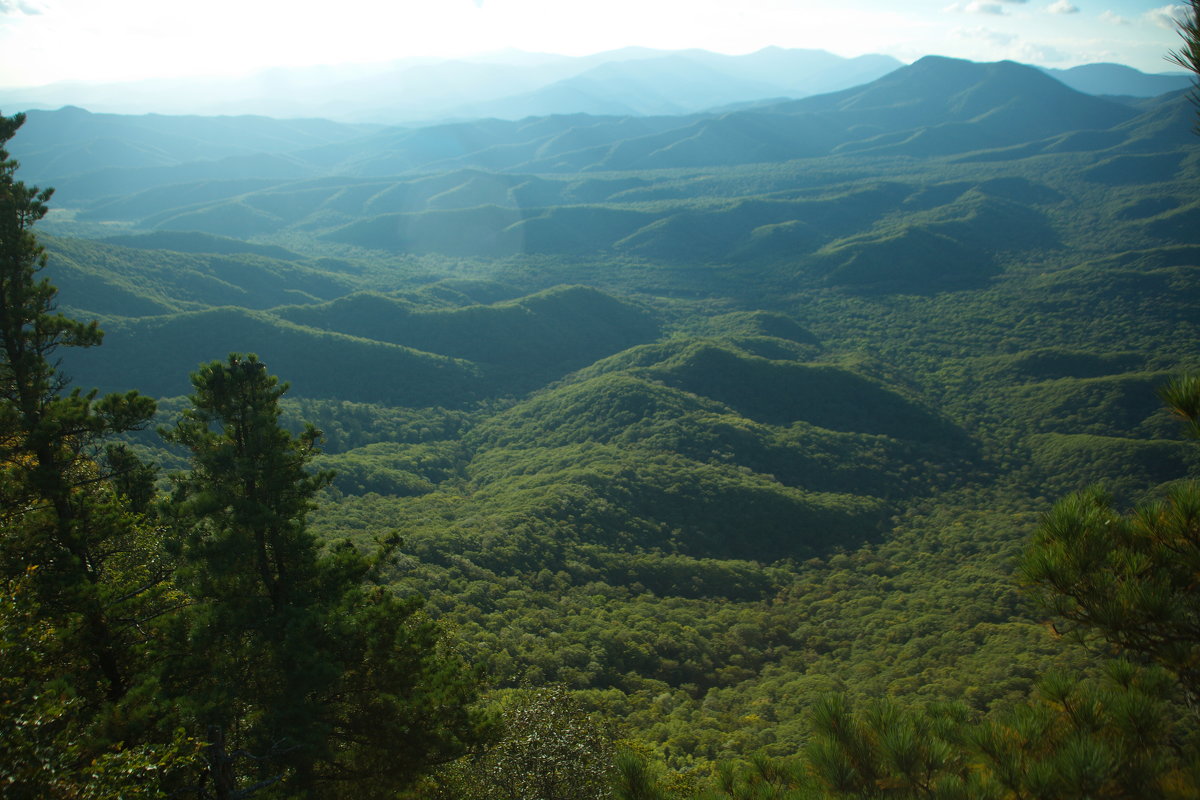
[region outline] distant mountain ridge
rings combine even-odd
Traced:
[[[769,48],[744,56],[729,56],[703,51],[683,51],[634,60],[609,61],[576,75],[530,92],[457,108],[454,116],[508,119],[558,114],[631,115],[647,116],[694,113],[725,105],[782,97],[804,97],[850,87],[875,79],[901,66],[900,62],[888,56],[869,55],[846,59],[821,51]]]
[[[659,115],[695,112],[713,106],[772,97],[800,97],[835,90],[874,79],[902,65],[899,60],[878,54],[846,59],[824,51],[772,48],[734,57],[700,50],[669,51],[631,48],[578,57],[508,53],[453,60],[409,59],[388,64],[333,67],[278,68],[244,78],[168,79],[119,84],[57,84],[41,87],[0,89],[0,108],[54,108],[66,105],[87,107],[100,112],[193,115],[261,115],[279,118],[319,117],[347,122],[410,124],[489,117],[513,120],[527,116],[570,113]]]
[[[1059,248],[1065,239],[1060,206],[1097,188],[1169,183],[1194,169],[1189,106],[1182,93],[1137,102],[1083,94],[1028,65],[928,57],[863,85],[827,94],[726,112],[668,116],[557,115],[513,121],[489,119],[419,128],[360,127],[322,121],[97,116],[78,109],[30,114],[28,149],[14,154],[35,168],[32,181],[56,187],[59,209],[103,238],[130,228],[160,232],[159,237],[111,240],[125,261],[152,259],[146,247],[191,253],[176,259],[189,285],[140,301],[139,307],[167,307],[166,297],[212,297],[242,305],[255,284],[273,305],[328,301],[339,296],[335,288],[311,278],[328,267],[296,262],[297,242],[317,243],[334,255],[371,251],[384,257],[604,259],[789,270],[810,284],[863,292],[969,291],[997,278],[1011,254]],[[1197,209],[1184,191],[1125,209],[1107,228],[1125,228],[1132,241],[1195,241]],[[1042,179],[1047,163],[1057,163],[1076,177],[1068,189]],[[137,286],[104,271],[104,292],[126,299]],[[124,145],[106,165],[92,136]],[[47,174],[85,162],[90,155],[101,169],[81,174]],[[944,174],[935,187],[923,187],[912,171]],[[333,266],[338,287],[354,281],[353,271]],[[252,249],[212,236],[258,240]],[[190,150],[209,157],[180,163]],[[146,158],[140,169],[127,166],[133,156]]]
[[[979,63],[929,56],[864,86],[772,107],[775,111],[800,115],[811,114],[834,120],[854,132],[854,150],[888,148],[904,143],[906,149],[933,148],[928,154],[969,150],[1033,140],[1073,130],[1106,129],[1136,116],[1136,112],[1121,105],[1072,90],[1034,68],[1013,62]],[[911,137],[897,139],[886,134],[922,129],[915,135],[935,142],[917,142]],[[877,129],[878,137],[862,137],[864,127]]]
[[[650,169],[771,162],[851,151],[942,155],[1015,145],[1078,131],[1108,131],[1158,107],[1151,102],[1140,107],[1074,91],[1037,69],[1012,62],[985,64],[931,56],[861,85],[826,94],[723,112],[660,116],[553,115],[514,121],[491,119],[413,128],[349,125],[321,120],[275,120],[262,117],[182,117],[91,114],[76,108],[30,113],[25,136],[13,144],[27,180],[58,186],[60,201],[73,207],[111,195],[131,195],[161,187],[191,185],[192,204],[225,192],[217,183],[240,180],[239,193],[292,181],[332,176],[372,178],[473,168],[491,172],[556,173]],[[1123,139],[1116,131],[1105,138],[1109,148]]]
[[[0,89],[0,109],[49,109],[73,104],[103,113],[197,115],[259,115],[280,118],[318,117],[346,122],[418,124],[489,117],[508,120],[557,114],[640,115],[683,114],[777,98],[801,98],[866,84],[904,65],[893,57],[871,54],[846,59],[825,51],[769,47],[744,55],[727,55],[701,50],[667,51],[633,47],[579,58],[511,52],[455,60],[409,59],[386,64],[291,68],[278,68],[242,78],[165,79],[113,84],[62,83],[39,87]],[[1150,75],[1120,64],[1089,64],[1066,69],[1038,68],[1074,89],[1094,95],[1149,97],[1186,88],[1190,77],[1182,74]]]
[[[1125,96],[1145,98],[1187,89],[1191,82],[1191,77],[1185,73],[1171,74],[1146,74],[1125,65],[1110,63],[1093,63],[1065,69],[1042,68],[1044,72],[1072,88],[1087,94]]]

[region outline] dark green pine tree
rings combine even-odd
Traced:
[[[1141,669],[1125,661],[1108,662],[1102,681],[1080,681],[1078,676],[1055,674],[1044,677],[1032,701],[987,719],[973,719],[964,707],[948,704],[906,710],[885,699],[855,711],[839,696],[824,698],[813,711],[814,735],[807,752],[809,769],[823,797],[890,800],[1080,800],[1087,798],[1147,800],[1196,797],[1194,761],[1189,760],[1186,732],[1173,703],[1171,678],[1160,669]]]
[[[1197,119],[1193,130],[1200,136],[1200,0],[1189,0],[1183,8],[1176,27],[1183,43],[1179,49],[1168,54],[1168,60],[1177,65],[1192,72],[1195,78],[1189,97],[1197,109]]]
[[[0,760],[0,783],[7,797],[74,796],[84,781],[99,791],[151,790],[156,781],[129,778],[138,765],[160,764],[148,737],[154,712],[145,697],[149,624],[171,607],[170,569],[155,529],[136,510],[121,489],[145,495],[147,468],[126,451],[105,443],[110,435],[144,426],[154,411],[154,402],[135,393],[102,397],[72,389],[57,367],[58,348],[98,346],[102,336],[95,323],[84,323],[55,312],[56,287],[38,275],[47,261],[32,228],[46,213],[51,191],[29,187],[16,178],[17,165],[4,149],[25,119],[0,117],[0,590],[4,605],[1,615],[0,741],[6,757]]]
[[[164,664],[164,684],[190,716],[198,734],[209,742],[207,781],[218,799],[257,785],[285,796],[390,796],[431,765],[459,756],[483,733],[484,719],[471,709],[477,684],[472,673],[442,651],[437,628],[421,614],[417,600],[401,600],[376,581],[378,569],[397,542],[381,542],[381,552],[368,559],[347,545],[323,549],[304,521],[317,493],[331,477],[307,469],[320,434],[310,426],[296,436],[279,426],[279,400],[287,389],[253,356],[236,355],[205,365],[193,377],[192,407],[165,437],[191,451],[192,472],[179,478],[170,511],[183,534],[179,582],[194,601],[174,630],[175,647]]]
[[[1022,565],[1022,576],[1045,607],[1060,620],[1060,626],[1084,636],[1097,636],[1122,656],[1161,666],[1173,674],[1194,711],[1200,701],[1200,536],[1200,482],[1192,478],[1166,486],[1160,499],[1143,504],[1123,515],[1100,490],[1091,490],[1074,495],[1058,503],[1039,527]],[[1158,392],[1168,409],[1185,424],[1190,435],[1200,440],[1200,376],[1177,377]]]
[[[36,275],[45,265],[45,255],[31,227],[46,214],[51,191],[29,187],[14,178],[17,165],[2,148],[24,122],[24,117],[0,118],[0,348],[0,458],[5,466],[4,499],[11,514],[0,562],[8,575],[18,574],[30,565],[38,567],[40,599],[46,609],[77,617],[70,631],[89,660],[92,684],[110,700],[119,700],[130,686],[108,600],[103,595],[110,540],[126,535],[125,520],[114,518],[102,492],[92,490],[100,482],[95,455],[100,442],[111,434],[143,426],[154,412],[154,402],[135,393],[97,398],[94,392],[66,391],[67,381],[56,368],[55,351],[63,347],[98,346],[103,338],[95,322],[84,323],[55,312],[56,287]]]

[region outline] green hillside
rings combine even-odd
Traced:
[[[1103,488],[1121,511],[1198,472],[1200,454],[1155,392],[1175,376],[1200,369],[1200,139],[1185,133],[1191,111],[1182,95],[1123,101],[1081,95],[1031,67],[927,58],[866,85],[814,98],[679,117],[616,118],[573,115],[351,132],[340,128],[251,126],[257,137],[284,136],[296,176],[250,170],[240,179],[150,180],[145,169],[198,170],[197,163],[144,164],[146,139],[128,140],[128,183],[77,194],[42,226],[62,310],[102,323],[103,347],[67,352],[61,364],[74,385],[162,397],[156,424],[171,425],[188,405],[189,375],[200,363],[251,351],[289,384],[281,424],[296,433],[309,421],[326,432],[313,468],[337,471],[308,518],[330,554],[345,540],[370,552],[402,542],[379,572],[399,597],[423,596],[450,649],[475,665],[491,697],[514,703],[541,687],[564,693],[660,770],[663,798],[775,797],[760,779],[817,751],[833,693],[867,716],[885,698],[905,713],[959,714],[956,730],[974,731],[1014,710],[1033,726],[1041,677],[1060,669],[1078,691],[1109,673],[1098,650],[1057,635],[1020,569],[1022,554],[1057,499],[1091,485]],[[492,796],[462,776],[484,761],[449,766],[421,790],[477,800]],[[136,452],[175,471],[183,456],[148,429],[122,435]],[[198,158],[229,123],[198,125]],[[1160,706],[1194,734],[1181,694]]]
[[[456,406],[469,404],[482,395],[477,368],[464,361],[431,354],[392,344],[372,341],[286,323],[271,315],[239,308],[228,307],[106,324],[106,343],[100,352],[72,355],[65,366],[78,383],[108,391],[126,391],[133,388],[159,396],[177,396],[189,391],[188,376],[197,366],[231,352],[254,351],[282,371],[291,365],[299,395],[401,405],[437,405]]]
[[[411,302],[376,294],[353,294],[327,304],[279,308],[275,312],[280,318],[308,326],[475,362],[493,378],[496,391],[505,391],[509,383],[527,389],[612,353],[657,337],[659,327],[652,314],[596,290],[583,287],[559,287],[509,302],[486,305],[472,304],[450,309],[420,309]]]
[[[158,235],[127,246],[74,239],[46,240],[58,283],[67,303],[82,314],[134,317],[228,305],[259,310],[286,303],[313,303],[344,294],[353,284],[343,277],[302,261],[278,247],[248,245],[233,247],[224,239],[205,240],[179,234]],[[162,247],[183,239],[188,249]]]

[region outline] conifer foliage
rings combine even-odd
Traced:
[[[224,362],[211,362],[193,375],[192,407],[165,437],[190,451],[193,470],[179,478],[170,508],[182,545],[179,582],[194,602],[178,620],[163,682],[205,733],[216,798],[232,797],[244,787],[280,783],[285,796],[333,796],[345,790],[359,796],[392,793],[426,766],[458,756],[482,733],[484,719],[465,711],[476,687],[470,673],[439,649],[437,628],[420,614],[418,600],[401,600],[373,580],[398,542],[384,541],[378,554],[369,558],[346,546],[325,551],[304,524],[315,495],[333,476],[307,470],[320,434],[310,426],[296,436],[279,426],[279,400],[287,389],[252,355],[233,354]]]
[[[24,119],[0,117],[0,508],[0,795],[20,798],[197,797],[390,797],[431,765],[457,757],[483,737],[489,722],[474,706],[477,677],[444,648],[440,631],[421,611],[420,599],[395,596],[379,579],[400,541],[387,537],[370,557],[348,546],[324,546],[306,529],[306,514],[331,476],[308,469],[320,434],[310,426],[296,436],[279,425],[279,399],[287,389],[253,356],[233,355],[194,374],[193,408],[164,436],[191,452],[193,470],[177,478],[173,496],[153,503],[155,471],[111,438],[149,423],[155,403],[135,392],[101,397],[72,388],[58,368],[57,349],[99,345],[99,327],[55,313],[56,287],[37,276],[46,260],[31,227],[46,214],[50,191],[24,186],[4,148]]]
[[[152,526],[135,511],[122,489],[140,490],[145,468],[127,451],[104,443],[113,434],[144,426],[154,411],[154,402],[135,393],[104,396],[68,389],[55,357],[59,348],[98,346],[102,336],[95,323],[82,323],[55,312],[56,288],[38,275],[46,260],[31,227],[46,214],[51,191],[30,187],[15,178],[17,164],[3,148],[24,122],[24,117],[0,118],[0,501],[0,671],[0,735],[5,751],[0,783],[6,797],[79,797],[82,784],[95,796],[153,794],[160,780],[187,761],[188,742],[168,729],[154,741],[143,737],[145,724],[140,709],[153,621],[172,606],[170,567]]]
[[[1179,49],[1168,53],[1168,60],[1175,64],[1188,70],[1197,76],[1189,97],[1197,107],[1198,118],[1193,131],[1200,135],[1200,0],[1188,0],[1188,4],[1181,8],[1181,16],[1177,24],[1178,30],[1182,43]]]
[[[82,323],[55,312],[56,288],[38,275],[46,259],[30,228],[46,214],[50,190],[40,191],[15,179],[16,164],[2,148],[24,121],[21,115],[8,119],[0,117],[0,348],[0,455],[4,468],[3,490],[8,519],[21,534],[6,535],[2,553],[5,576],[19,575],[28,568],[36,568],[39,599],[49,611],[74,618],[69,627],[87,658],[90,688],[110,701],[120,700],[131,686],[122,655],[121,628],[111,590],[118,541],[132,535],[128,520],[115,508],[97,457],[106,436],[144,426],[154,411],[154,402],[135,393],[97,398],[96,393],[66,392],[66,380],[58,370],[54,352],[63,347],[90,347],[100,344],[102,336],[95,323]]]

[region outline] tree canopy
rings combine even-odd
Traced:
[[[5,751],[0,777],[5,797],[193,796],[226,799],[262,792],[275,796],[391,796],[432,766],[461,755],[487,735],[489,718],[475,707],[479,678],[442,643],[442,630],[422,612],[419,597],[400,597],[379,578],[390,563],[399,539],[382,536],[370,555],[347,544],[322,545],[306,527],[306,516],[331,475],[309,469],[320,434],[310,425],[297,437],[279,425],[282,384],[251,354],[205,365],[193,377],[191,407],[165,436],[191,454],[191,471],[176,477],[174,494],[153,504],[155,471],[112,437],[147,426],[156,404],[135,392],[102,396],[72,388],[59,367],[58,349],[97,347],[103,338],[98,327],[55,312],[56,287],[38,276],[46,261],[31,226],[45,215],[51,192],[25,186],[3,147],[24,120],[0,117],[0,498],[0,597],[0,729]]]

